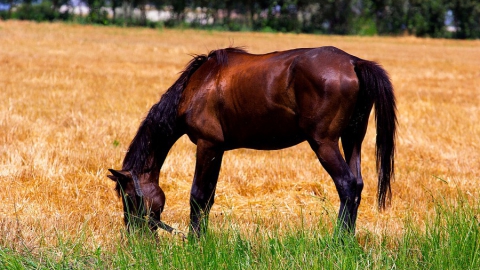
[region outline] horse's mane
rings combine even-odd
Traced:
[[[217,50],[211,51],[208,55],[209,58],[214,57],[216,58],[217,64],[222,65],[227,65],[228,63],[228,53],[247,53],[247,51],[242,47],[230,47],[226,48]]]
[[[183,91],[191,77],[197,69],[210,59],[214,58],[219,66],[228,64],[228,53],[247,53],[244,49],[237,47],[229,47],[224,49],[214,50],[206,55],[192,55],[193,59],[188,63],[176,81],[162,96],[159,102],[152,106],[146,117],[142,122],[135,136],[130,145],[123,162],[123,170],[132,172],[138,174],[145,172],[153,168],[146,168],[147,163],[155,164],[155,154],[159,147],[161,147],[163,142],[175,135],[177,118],[178,106],[180,102]]]

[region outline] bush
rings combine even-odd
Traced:
[[[102,8],[105,3],[105,1],[99,0],[95,0],[90,3],[90,11],[86,18],[86,23],[97,24],[107,25],[110,24],[110,19],[108,18],[108,14],[106,10]]]
[[[363,36],[373,36],[377,34],[378,34],[377,28],[374,20],[368,17],[360,17],[354,21],[351,32],[353,34]]]
[[[69,12],[61,13],[53,9],[51,1],[44,1],[39,4],[24,4],[18,7],[18,9],[12,14],[12,18],[23,20],[31,20],[39,22],[42,21],[69,20],[70,16]]]
[[[10,18],[10,15],[8,11],[0,11],[0,20],[6,20]]]

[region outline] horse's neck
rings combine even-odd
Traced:
[[[147,173],[146,172],[146,177],[143,179],[147,180],[144,182],[151,183],[157,183],[158,185],[160,170],[159,168],[153,168],[152,170]]]
[[[160,172],[161,167],[164,161],[162,160],[159,165],[158,159],[153,156],[154,154],[155,156],[154,152],[152,156],[147,159],[145,169],[146,169],[145,178],[148,182],[154,183],[158,183],[158,180]]]
[[[153,155],[147,159],[147,167],[145,168],[149,168],[149,177],[148,177],[150,182],[158,183],[159,175],[160,177],[160,172],[166,159],[168,153],[171,148],[176,141],[176,139],[171,141],[165,142],[161,146],[154,150],[157,152],[151,154]]]

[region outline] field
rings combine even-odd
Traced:
[[[118,245],[123,227],[121,203],[113,191],[114,183],[106,178],[108,168],[119,169],[126,150],[140,123],[150,107],[173,82],[193,54],[202,54],[214,49],[230,46],[244,46],[249,52],[258,53],[301,47],[336,46],[354,55],[379,62],[390,74],[397,98],[399,124],[395,165],[396,175],[392,188],[392,205],[384,212],[378,212],[375,202],[376,176],[374,153],[375,129],[372,115],[362,154],[362,164],[365,186],[357,224],[357,239],[364,244],[372,234],[378,241],[403,235],[409,226],[425,230],[440,206],[462,207],[467,204],[478,232],[480,218],[479,201],[480,185],[480,41],[466,41],[423,39],[408,37],[351,37],[285,34],[213,32],[206,31],[124,28],[0,21],[0,247],[39,255],[44,248],[57,248],[63,240],[83,238],[81,242],[85,250],[114,250]],[[220,231],[226,223],[249,240],[259,231],[266,235],[273,231],[286,233],[297,227],[314,228],[318,224],[325,224],[327,232],[331,231],[338,207],[338,197],[333,183],[306,143],[280,151],[257,151],[242,149],[225,153],[210,224],[211,231]],[[170,152],[161,174],[160,185],[166,193],[167,202],[163,220],[182,230],[187,231],[189,210],[188,200],[195,162],[195,145],[183,136]],[[388,243],[395,247],[395,240]]]

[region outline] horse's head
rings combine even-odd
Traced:
[[[157,229],[161,223],[160,218],[164,208],[165,202],[165,194],[158,184],[150,182],[145,182],[140,178],[127,171],[118,171],[111,169],[108,170],[113,174],[108,176],[109,178],[117,183],[115,189],[122,200],[124,211],[124,220],[128,230],[134,224],[138,224],[142,222],[148,221],[149,228],[153,230]],[[140,177],[147,177],[145,175]]]

